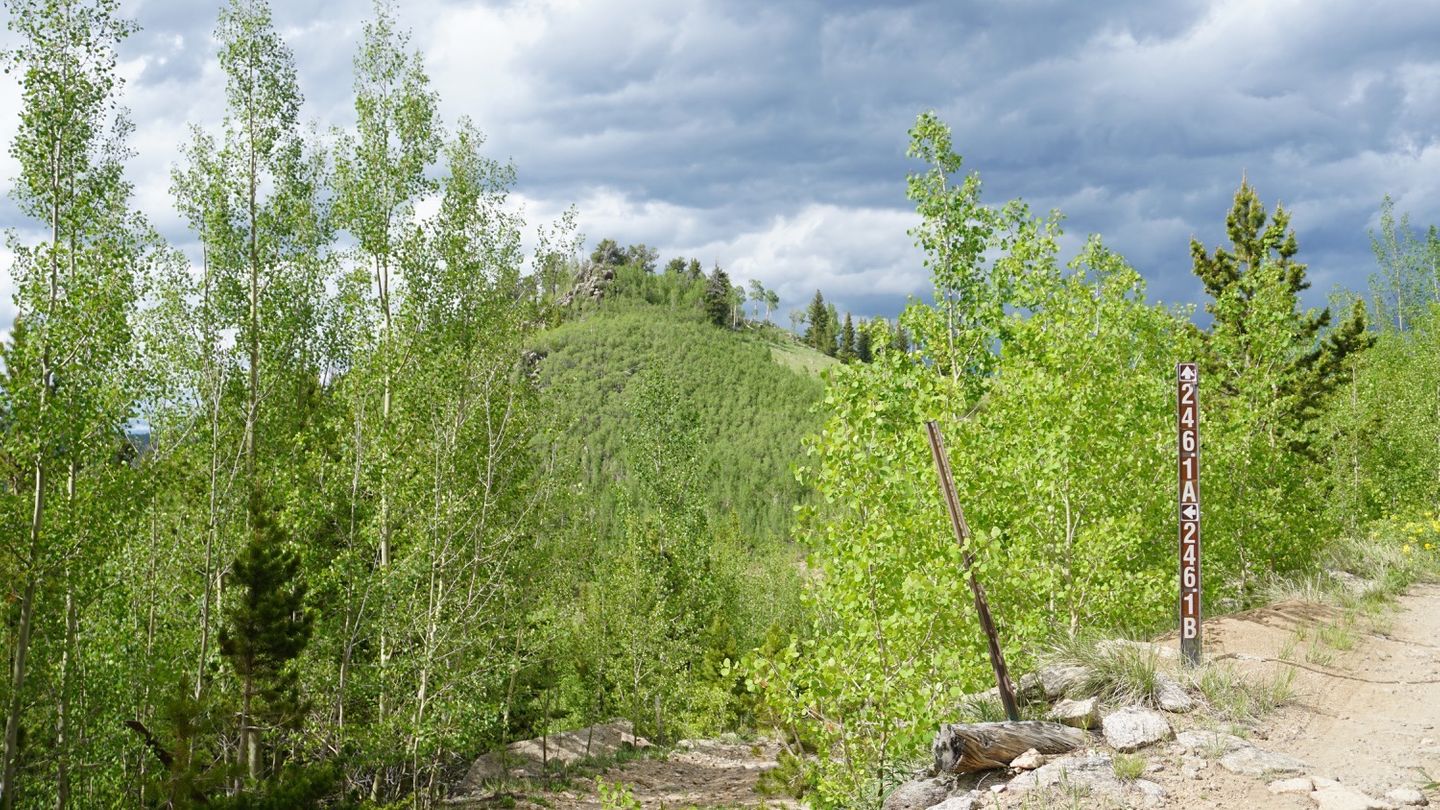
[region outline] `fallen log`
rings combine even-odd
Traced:
[[[1033,721],[963,724],[948,724],[941,727],[932,746],[935,774],[964,773],[1007,767],[1012,760],[1032,748],[1042,754],[1066,753],[1081,747],[1089,741],[1089,736],[1085,731],[1056,723]]]

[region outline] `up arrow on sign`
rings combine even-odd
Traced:
[[[1179,378],[1182,381],[1186,382],[1195,381],[1197,377],[1196,371],[1193,365],[1187,364],[1183,364],[1180,369]]]
[[[1182,520],[1197,520],[1199,516],[1199,510],[1198,505],[1191,503],[1181,506],[1180,512]]]

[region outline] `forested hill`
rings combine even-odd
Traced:
[[[693,415],[699,479],[711,518],[738,520],[738,528],[748,536],[775,538],[789,533],[792,509],[805,493],[791,469],[801,454],[802,439],[820,424],[815,408],[824,388],[817,370],[836,362],[778,328],[758,322],[732,329],[708,322],[697,306],[651,304],[640,297],[618,296],[540,335],[536,342],[538,383],[554,428],[543,440],[549,442],[557,468],[579,474],[590,496],[612,501],[624,487],[635,459],[627,457],[628,437],[641,428],[634,382],[648,377],[673,393],[682,412]]]

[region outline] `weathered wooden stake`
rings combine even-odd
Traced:
[[[975,573],[973,556],[968,543],[971,535],[958,499],[942,436],[936,422],[932,420],[925,422],[933,458],[936,465],[942,493],[957,541],[963,552],[971,589],[980,623],[987,638],[990,659],[995,673],[999,698],[1009,721],[1019,721],[1019,714],[1014,692],[984,591]]]

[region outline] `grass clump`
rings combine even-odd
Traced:
[[[1114,704],[1155,704],[1162,677],[1159,671],[1160,655],[1155,645],[1131,640],[1101,639],[1084,636],[1055,642],[1045,657],[1050,664],[1079,666],[1087,670],[1084,679],[1072,690],[1085,695],[1098,697],[1104,702]]]
[[[1228,665],[1210,664],[1203,667],[1193,678],[1194,685],[1214,713],[1220,718],[1236,723],[1252,722],[1261,718],[1295,698],[1294,686],[1295,674],[1294,669],[1282,668],[1266,676],[1247,675]]]
[[[1123,782],[1130,783],[1140,778],[1145,772],[1147,765],[1146,757],[1136,754],[1129,754],[1117,753],[1112,760],[1112,769],[1116,778]]]

